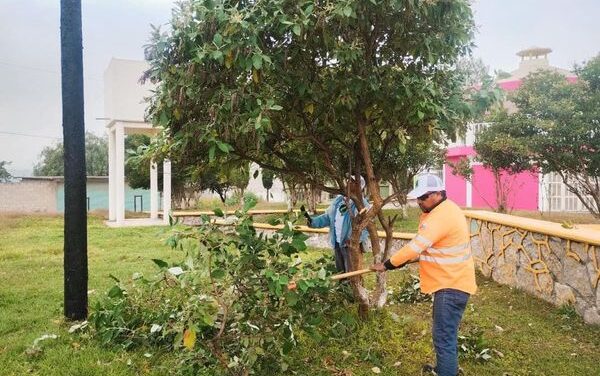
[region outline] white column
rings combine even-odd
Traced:
[[[565,184],[561,181],[560,186],[560,206],[559,211],[564,211],[566,207],[566,188]]]
[[[472,182],[468,180],[466,180],[466,204],[465,202],[466,207],[471,208],[472,208]]]
[[[109,170],[109,220],[112,221],[116,220],[116,165],[116,160],[115,147],[116,149],[115,133],[113,128],[108,128],[108,148]]]
[[[154,219],[158,218],[158,183],[157,164],[153,161],[151,161],[150,172],[150,211],[151,213],[150,218]]]
[[[471,179],[471,180],[469,180],[465,179],[466,185],[466,195],[465,206],[468,208],[472,208],[472,180],[474,178],[474,174],[472,174]],[[472,158],[468,157],[469,161],[469,165],[472,170],[473,165]]]
[[[538,211],[543,212],[545,211],[545,195],[546,197],[545,191],[544,176],[540,171],[538,174]]]
[[[163,162],[163,220],[165,224],[169,224],[169,217],[171,210],[171,162],[166,159]]]
[[[124,156],[125,152],[124,141],[125,136],[123,123],[115,123],[116,155],[116,219],[117,223],[122,223],[125,218],[125,176],[124,172],[125,168],[125,160]]]

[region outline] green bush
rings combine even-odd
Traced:
[[[470,359],[478,361],[485,362],[492,358],[492,353],[497,353],[497,351],[491,349],[484,338],[483,333],[480,329],[474,328],[464,334],[458,336],[458,341],[459,357],[466,359]]]
[[[244,205],[248,204],[253,203],[252,206],[253,206],[260,201],[259,197],[255,194],[252,192],[244,192],[243,199]],[[237,192],[225,200],[225,205],[232,207],[237,206],[241,203],[240,194]]]
[[[158,274],[150,279],[137,274],[129,285],[117,280],[106,298],[96,303],[89,320],[95,336],[106,344],[118,344],[127,350],[140,346],[154,346],[174,353],[178,362],[177,373],[186,374],[206,373],[215,375],[224,374],[271,374],[285,371],[289,368],[288,354],[296,346],[299,333],[320,338],[319,323],[337,307],[343,304],[344,294],[340,292],[341,287],[333,287],[328,277],[333,272],[330,260],[320,259],[313,263],[304,263],[301,257],[306,248],[306,235],[294,230],[288,221],[286,227],[270,236],[257,232],[252,225],[252,219],[242,211],[235,214],[241,219],[234,229],[216,227],[206,215],[198,228],[176,227],[167,241],[170,246],[183,252],[181,262],[170,264],[161,260],[153,260],[160,270]],[[287,288],[290,281],[297,282],[297,289]],[[251,205],[245,205],[244,210],[250,209]]]
[[[431,302],[432,298],[430,294],[425,294],[421,292],[420,285],[420,280],[418,276],[409,273],[408,279],[401,285],[399,292],[395,296],[396,301],[403,303]]]

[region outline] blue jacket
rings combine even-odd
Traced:
[[[345,197],[339,194],[332,202],[324,214],[312,218],[312,221],[309,227],[316,228],[321,228],[329,226],[329,237],[332,248],[335,248],[336,242],[343,246],[351,234],[351,220],[348,209],[343,216],[342,235],[340,240],[336,239],[335,224],[336,214],[342,204],[345,204]],[[363,243],[368,237],[368,233],[366,229],[364,229],[360,237],[360,242]],[[351,198],[349,201],[351,210],[356,214],[357,210]],[[368,202],[364,200],[365,205],[368,207],[370,206]]]

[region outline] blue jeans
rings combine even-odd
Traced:
[[[462,317],[464,311],[470,295],[467,293],[453,289],[442,289],[434,293],[433,308],[433,327],[432,331],[433,341],[436,353],[436,373],[440,376],[456,376],[458,372],[458,341],[457,343],[458,330]]]

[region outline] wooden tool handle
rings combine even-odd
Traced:
[[[358,270],[340,274],[335,275],[329,278],[332,280],[338,280],[342,279],[356,276],[371,272],[373,272],[373,270],[369,269],[360,269],[362,270]]]

